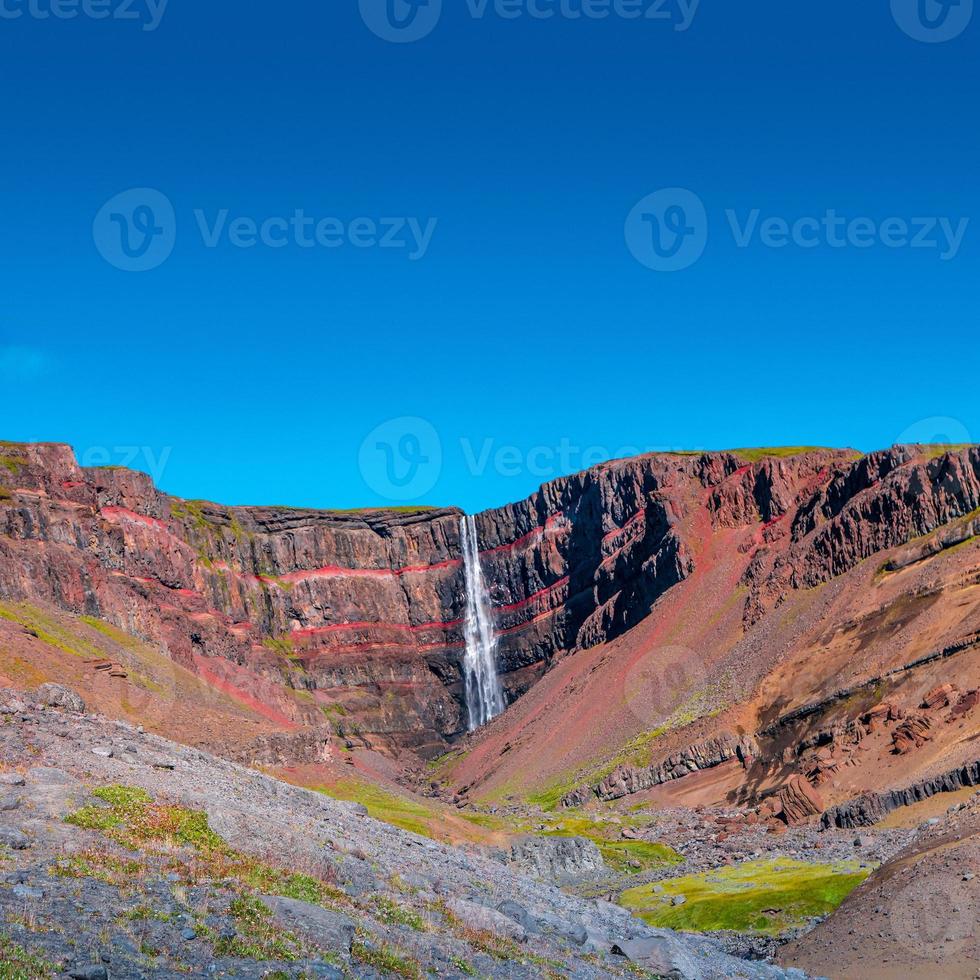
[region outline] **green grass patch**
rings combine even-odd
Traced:
[[[235,922],[237,933],[234,937],[215,936],[209,929],[203,929],[204,936],[211,941],[216,956],[227,956],[259,960],[278,960],[290,962],[300,958],[307,948],[294,934],[277,926],[272,919],[272,913],[260,900],[252,896],[239,896],[231,901],[229,912]]]
[[[426,932],[428,927],[424,919],[416,911],[385,896],[378,895],[373,898],[374,914],[381,921],[390,924],[407,926],[419,932]]]
[[[958,453],[966,449],[972,448],[974,444],[968,443],[960,444],[923,444],[924,454],[927,460],[933,460],[951,453]]]
[[[55,966],[43,958],[30,952],[12,941],[8,936],[0,935],[0,980],[44,980],[55,975]]]
[[[621,838],[622,827],[618,824],[595,821],[585,817],[566,817],[556,826],[544,832],[544,836],[559,837],[583,837],[596,843],[606,864],[616,871],[629,873],[649,870],[683,862],[683,857],[671,847],[661,843]],[[639,869],[632,866],[638,863]]]
[[[144,876],[147,870],[145,865],[139,860],[127,858],[97,850],[89,850],[74,854],[61,860],[51,869],[52,873],[61,877],[74,879],[91,878],[116,887],[125,887],[131,885]]]
[[[812,446],[792,446],[788,447],[759,447],[734,449],[730,451],[749,463],[756,463],[768,458],[790,458],[811,452],[832,451],[826,447]]]
[[[814,864],[787,859],[751,861],[701,874],[682,877],[659,882],[660,892],[655,891],[658,885],[646,885],[625,891],[619,902],[655,927],[701,932],[725,930],[771,935],[777,935],[806,924],[811,918],[827,916],[871,873],[854,861]],[[670,900],[679,895],[685,896],[685,904],[674,906]]]
[[[556,780],[548,784],[542,789],[526,796],[526,801],[530,804],[538,807],[545,812],[555,811],[563,797],[580,785],[582,779],[578,776],[572,776]]]
[[[390,792],[380,787],[354,779],[343,779],[329,786],[316,787],[317,791],[337,799],[360,803],[365,807],[372,818],[388,823],[407,831],[422,836],[434,837],[433,822],[439,820],[437,812],[418,803]]]
[[[422,974],[420,967],[417,962],[388,944],[380,946],[369,945],[361,940],[356,940],[352,945],[351,953],[355,961],[371,967],[383,973],[406,978],[406,980],[421,980]]]

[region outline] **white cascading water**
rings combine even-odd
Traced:
[[[470,731],[484,725],[504,710],[504,699],[495,661],[496,641],[492,622],[490,602],[479,557],[475,520],[470,516],[463,516],[460,526],[466,593],[464,679]]]

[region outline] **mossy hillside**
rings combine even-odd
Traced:
[[[56,975],[56,967],[45,959],[30,952],[11,940],[8,936],[0,934],[0,980],[45,980]]]
[[[741,448],[730,450],[733,454],[750,463],[757,463],[770,458],[782,459],[791,458],[813,452],[833,452],[834,450],[828,447],[812,446],[788,446],[786,447],[761,447]]]
[[[18,475],[26,462],[26,453],[23,444],[0,441],[0,483],[7,482]]]
[[[272,913],[260,897],[264,895],[288,897],[350,915],[365,914],[379,922],[427,932],[429,925],[419,912],[391,897],[376,895],[362,901],[352,898],[329,881],[306,872],[270,864],[232,849],[208,824],[205,813],[156,801],[141,788],[110,784],[92,791],[95,801],[67,815],[66,822],[101,833],[110,841],[127,849],[133,856],[92,848],[58,862],[53,872],[66,877],[96,879],[139,894],[142,882],[155,871],[153,862],[162,861],[164,868],[177,873],[181,887],[215,881],[237,893],[230,902],[229,915],[235,920],[235,935],[219,934],[197,915],[192,925],[200,938],[212,945],[215,955],[247,959],[290,961],[315,955],[332,962],[332,955],[276,924]],[[421,970],[411,955],[388,944],[376,946],[361,926],[353,953],[355,961],[404,977],[421,978]],[[131,917],[154,918],[153,908],[140,906]]]
[[[814,864],[787,859],[751,861],[705,873],[681,877],[627,890],[620,897],[620,903],[653,926],[700,932],[724,930],[771,935],[778,935],[808,923],[812,918],[829,915],[872,871],[854,861]],[[674,896],[685,896],[683,904],[673,905]]]
[[[564,817],[559,824],[545,830],[544,835],[554,837],[585,837],[596,844],[606,864],[616,871],[630,873],[649,870],[683,862],[683,857],[670,846],[656,842],[622,839],[622,825],[614,822],[600,822],[585,817]]]
[[[419,803],[358,779],[340,779],[329,785],[318,786],[312,788],[336,799],[359,803],[367,809],[369,816],[420,836],[441,837],[438,831],[441,815],[435,808],[430,808]]]
[[[0,618],[19,624],[31,632],[41,641],[63,652],[79,658],[101,658],[105,654],[99,646],[76,631],[71,631],[33,605],[26,603],[16,603],[0,602]]]

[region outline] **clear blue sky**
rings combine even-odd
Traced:
[[[472,0],[449,0],[427,38],[391,44],[370,31],[354,2],[170,1],[154,31],[124,19],[0,17],[0,62],[3,79],[0,251],[0,438],[71,441],[88,462],[128,463],[154,471],[168,492],[229,502],[354,507],[391,501],[457,504],[471,510],[519,499],[547,478],[631,448],[822,444],[875,448],[908,436],[980,439],[980,386],[976,382],[980,216],[956,249],[885,246],[885,219],[976,217],[980,140],[976,118],[980,16],[942,43],[923,43],[898,27],[887,1],[741,4],[703,0],[687,30],[657,19],[533,17],[472,16]],[[637,201],[665,187],[689,190],[705,207],[708,235],[701,259],[682,271],[654,271],[633,258],[624,228]],[[227,227],[237,218],[288,218],[298,211],[364,240],[354,218],[438,219],[427,248],[301,247],[292,231],[275,225],[275,246],[236,247]],[[174,207],[172,255],[148,272],[122,271],[101,255],[123,231],[106,212],[95,236],[92,223],[108,200],[131,188],[154,188]],[[814,223],[805,227],[815,247],[736,242],[749,218],[823,219],[829,210],[871,224],[854,235],[871,246],[832,247]],[[228,217],[214,248],[205,243],[221,211]],[[4,11],[27,10],[27,0],[1,0]]]

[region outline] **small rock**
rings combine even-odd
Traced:
[[[25,779],[21,774],[13,772],[9,772],[7,773],[0,773],[0,785],[13,786],[21,786],[25,785]]]
[[[7,794],[3,795],[0,795],[0,812],[6,812],[17,808],[20,804],[22,798],[16,794]]]
[[[972,872],[967,872],[962,875],[962,880],[966,882],[971,881],[975,878],[975,874]]]
[[[69,971],[68,976],[73,980],[108,980],[108,975],[105,966],[99,964],[97,965],[89,965],[75,968]]]
[[[535,934],[540,931],[534,918],[525,907],[514,901],[508,899],[497,905],[497,910],[523,927],[528,934]]]
[[[474,930],[491,932],[519,942],[527,941],[527,933],[523,926],[499,911],[462,899],[450,899],[447,904],[451,912],[467,927]]]
[[[350,951],[356,928],[354,921],[345,915],[331,911],[321,906],[285,897],[262,895],[261,900],[270,910],[275,920],[282,928],[298,932],[312,938],[328,949]]]
[[[675,895],[672,899],[671,904],[674,906],[680,906],[686,903],[686,896],[682,895]]]
[[[84,700],[74,691],[61,685],[53,683],[45,683],[38,688],[38,695],[42,705],[61,708],[65,710],[80,714],[84,713],[86,709]]]
[[[92,754],[105,758],[111,758],[113,755],[113,750],[105,747],[96,747],[91,749]]]
[[[28,837],[20,831],[13,828],[0,826],[0,844],[4,844],[14,850],[22,850],[32,846]]]
[[[197,939],[197,933],[193,928],[187,927],[182,929],[180,934],[182,939],[186,941],[191,941]]]
[[[37,900],[43,899],[45,893],[42,889],[28,886],[24,884],[17,884],[13,887],[12,891],[15,896],[22,899]]]

